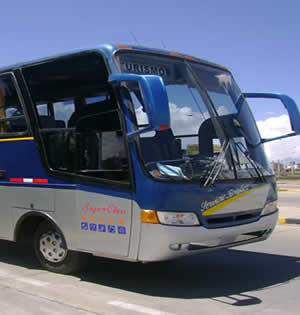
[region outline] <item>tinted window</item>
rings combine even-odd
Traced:
[[[24,69],[23,72],[33,99],[39,119],[38,124],[42,136],[48,162],[51,168],[58,171],[77,174],[81,176],[94,177],[102,179],[127,182],[129,178],[127,153],[120,121],[120,113],[107,82],[108,74],[102,58],[99,54],[91,53],[83,55],[77,55]]]
[[[26,131],[27,128],[25,120],[24,114],[16,88],[13,76],[10,74],[0,75],[0,131],[2,135],[8,133],[18,133]]]

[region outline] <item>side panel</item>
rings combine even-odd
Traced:
[[[78,243],[79,239],[78,234],[76,227],[76,218],[77,214],[76,205],[76,189],[55,189],[55,202],[57,210],[55,214],[57,223],[64,235],[68,248],[74,250],[78,250]]]
[[[79,239],[79,248],[85,249],[107,254],[126,256],[128,255],[130,238],[131,226],[132,202],[130,199],[126,199],[115,196],[111,196],[83,191],[78,191],[76,196],[77,206],[77,218],[76,227],[78,231]]]
[[[29,187],[20,187],[11,185],[9,186],[2,186],[1,184],[0,189],[0,212],[1,217],[0,224],[0,238],[4,239],[13,240],[14,229],[17,221],[23,213],[22,211],[31,211],[54,212],[54,190],[49,188]],[[19,213],[18,209],[24,209]]]
[[[0,223],[0,238],[3,239],[12,240],[13,238],[13,222],[12,209],[14,201],[14,198],[16,194],[16,190],[14,187],[0,186],[0,218],[1,216]]]
[[[99,255],[107,256],[111,255],[116,256],[128,256],[130,240],[132,213],[132,200],[113,195],[109,195],[103,192],[91,192],[78,189],[79,190],[56,190],[56,219],[64,234],[69,248],[93,253]]]
[[[34,143],[31,137],[22,140],[12,139],[3,139],[0,143],[0,148],[1,152],[0,159],[0,169],[2,172],[0,180],[0,230],[0,238],[12,240],[13,238],[14,221],[12,212],[12,208],[21,208],[30,210],[55,211],[55,206],[54,199],[55,195],[53,189],[45,187],[48,184],[38,184],[27,182],[18,182],[15,180],[31,180],[36,178],[41,179],[47,179],[47,175],[41,166],[40,160]]]
[[[11,200],[10,204],[14,207],[21,208],[26,208],[32,210],[40,210],[48,212],[55,212],[55,204],[54,200],[55,196],[55,190],[50,188],[30,187],[24,187],[12,186],[6,188],[6,198]]]

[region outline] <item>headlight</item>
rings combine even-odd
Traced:
[[[161,224],[173,225],[188,226],[196,225],[200,225],[199,221],[195,213],[191,213],[171,212],[167,212],[157,211],[157,215],[159,220]]]
[[[274,202],[267,203],[263,209],[261,215],[266,215],[276,211],[277,209],[277,201],[272,201]]]

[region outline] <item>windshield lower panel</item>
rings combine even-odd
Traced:
[[[163,78],[168,95],[171,118],[171,129],[141,134],[137,140],[139,145],[143,162],[146,168],[153,177],[163,180],[186,181],[199,181],[207,184],[211,184],[216,181],[240,179],[261,179],[265,176],[273,175],[273,171],[266,158],[254,119],[246,101],[236,103],[241,93],[229,72],[218,68],[167,56],[161,56],[136,52],[117,52],[116,59],[121,72],[143,74],[157,74]],[[147,125],[148,118],[143,108],[143,104],[138,87],[132,84],[126,85],[135,113],[134,123],[137,129]]]

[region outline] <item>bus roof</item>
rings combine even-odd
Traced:
[[[144,52],[154,53],[158,54],[171,56],[184,58],[190,60],[191,60],[212,66],[224,69],[224,70],[228,70],[227,68],[217,64],[199,58],[184,54],[170,51],[163,49],[150,48],[141,46],[125,45],[115,45],[103,44],[105,45],[100,45],[86,48],[74,49],[66,52],[53,55],[50,56],[18,63],[7,66],[0,67],[0,72],[4,72],[29,65],[44,62],[49,60],[71,55],[74,54],[86,52],[91,51],[99,51],[104,55],[111,61],[113,53],[119,50],[130,50]]]

